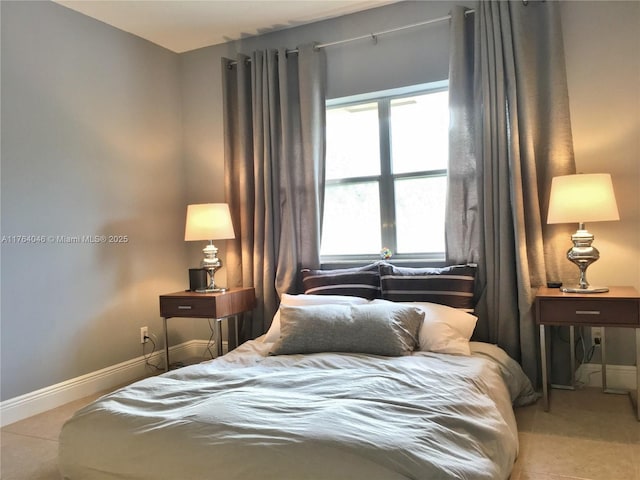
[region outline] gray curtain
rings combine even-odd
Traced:
[[[534,384],[538,383],[539,375],[537,333],[532,308],[536,288],[551,280],[571,279],[575,274],[565,256],[571,229],[565,225],[546,225],[546,217],[551,180],[554,176],[575,173],[559,5],[555,2],[481,1],[474,7],[475,14],[465,15],[464,8],[456,7],[452,12],[450,46],[450,105],[451,111],[449,184],[446,229],[448,261],[457,263],[474,261],[479,267],[476,339],[498,344],[519,361]]]
[[[227,242],[226,265],[229,286],[255,286],[258,305],[250,322],[244,322],[241,339],[253,338],[267,331],[278,305],[280,293],[297,291],[298,275],[301,267],[318,268],[324,183],[325,71],[324,53],[307,44],[299,48],[298,54],[273,49],[253,52],[251,56],[239,55],[235,61],[223,59],[224,130],[225,144],[225,189],[236,231],[236,240]]]

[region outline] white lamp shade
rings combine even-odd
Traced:
[[[227,204],[223,203],[212,203],[208,204],[198,204],[188,205],[187,210],[185,233],[185,241],[212,240],[233,239],[235,236],[229,208]]]
[[[610,174],[577,174],[554,177],[552,181],[547,223],[551,224],[562,223],[584,223],[598,221],[606,221],[619,220],[619,215]]]

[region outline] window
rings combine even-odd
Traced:
[[[377,258],[383,246],[391,249],[395,258],[438,260],[445,258],[444,225],[448,155],[448,94],[446,82],[409,92],[388,92],[371,97],[328,103],[326,139],[327,143],[325,196],[321,255],[323,262],[371,258]]]

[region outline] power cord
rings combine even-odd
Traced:
[[[576,329],[576,338],[574,346],[574,352],[577,362],[577,370],[586,363],[590,363],[597,347],[597,345],[592,345],[587,349],[585,342],[584,327],[578,326]],[[560,342],[568,344],[570,343],[570,338],[562,336],[562,328],[553,329],[553,334]],[[575,388],[583,388],[589,384],[589,380],[592,375],[600,371],[589,372],[586,382],[576,379],[575,384]]]
[[[150,353],[146,354],[145,349],[147,342],[143,343],[142,346],[143,355],[145,360],[145,366],[148,367],[153,368],[158,371],[164,371],[164,369],[157,364],[150,362],[150,359],[154,353],[156,349],[156,341],[157,339],[154,334],[148,334],[144,336],[144,339],[149,341],[152,345],[152,349]]]
[[[587,350],[585,343],[584,336],[584,327],[579,327],[579,344],[581,348],[582,354],[578,367],[582,366],[586,363],[590,363],[592,359],[596,349],[598,345],[593,343]],[[596,370],[588,373],[587,376],[586,381],[576,379],[576,388],[583,388],[590,385],[591,376],[597,373],[600,373],[600,370]]]

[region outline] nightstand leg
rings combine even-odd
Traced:
[[[235,347],[237,348],[239,345],[239,338],[238,323],[239,325],[238,319],[238,315],[234,315],[234,323],[235,329],[234,327],[235,337]]]
[[[576,383],[575,379],[576,371],[575,345],[575,328],[572,324],[569,328],[570,332],[570,346],[571,350],[570,355],[571,380],[571,389],[575,388]]]
[[[635,328],[636,336],[635,340],[636,352],[636,387],[635,398],[632,394],[632,401],[634,404],[637,420],[640,421],[640,328]]]
[[[545,326],[540,324],[540,345],[541,359],[542,381],[543,393],[544,411],[549,411],[549,403],[547,375],[547,360],[545,330]]]
[[[601,369],[602,385],[603,391],[607,392],[608,390],[607,382],[606,353],[606,328],[601,327]]]
[[[218,357],[223,355],[222,340],[222,319],[215,319],[216,328],[215,331],[215,340],[217,351],[217,355]]]
[[[163,316],[163,325],[165,348],[165,361],[166,359],[165,367],[165,371],[168,372],[169,370],[169,343],[168,339],[167,318]]]

